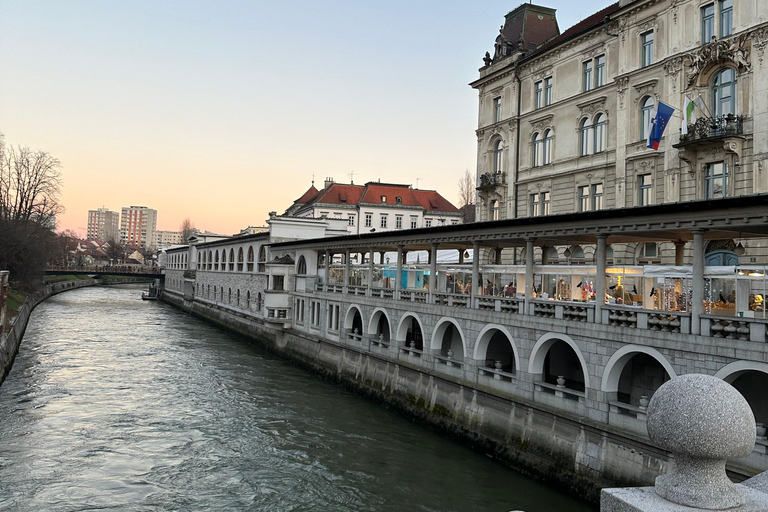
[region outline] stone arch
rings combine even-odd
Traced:
[[[307,265],[305,257],[301,255],[298,260],[297,265],[297,269],[296,273],[299,275],[305,275],[307,272]]]
[[[354,332],[354,329],[357,328],[359,336],[364,334],[363,325],[363,320],[362,310],[360,306],[355,304],[349,306],[345,315],[344,328],[349,330],[349,332]]]
[[[572,349],[580,364],[583,375],[585,389],[590,388],[590,377],[587,369],[587,365],[581,350],[572,338],[566,334],[556,333],[546,333],[537,340],[532,349],[528,369],[529,374],[544,376],[545,372],[545,360],[549,351],[558,341],[562,341]]]
[[[432,334],[430,346],[431,349],[440,351],[440,355],[446,356],[449,349],[453,351],[453,358],[460,361],[464,360],[468,354],[466,339],[460,325],[455,319],[448,317],[442,317],[437,322]],[[445,339],[449,332],[451,333],[450,339]]]
[[[617,350],[610,358],[605,367],[601,381],[601,391],[608,392],[616,392],[618,389],[619,381],[622,371],[631,358],[636,355],[642,353],[651,357],[657,361],[664,369],[667,373],[670,379],[677,376],[675,371],[668,359],[656,349],[649,347],[637,345],[626,345]]]
[[[247,257],[247,265],[246,267],[248,272],[252,272],[253,271],[254,259],[254,253],[253,246],[249,246],[248,248]]]
[[[412,312],[406,312],[402,317],[398,325],[396,339],[399,345],[406,347],[413,340],[415,344],[415,348],[419,350],[423,350],[423,323],[417,314]]]
[[[473,357],[477,361],[498,360],[502,362],[502,370],[517,374],[519,371],[519,353],[511,333],[504,326],[497,324],[487,324],[480,332],[476,340]],[[507,340],[511,348],[511,361],[507,361],[504,357],[507,353],[498,347],[499,334],[503,335]]]
[[[243,271],[244,255],[243,248],[239,247],[237,258],[237,271]]]
[[[764,398],[764,391],[768,385],[768,363],[753,361],[736,361],[725,366],[718,371],[714,376],[722,379],[730,384],[742,394],[749,404],[758,423],[768,424],[768,402]]]
[[[379,334],[383,334],[382,341],[386,342],[390,341],[392,332],[391,327],[391,321],[387,312],[384,308],[376,308],[371,315],[368,328],[368,333],[377,337]]]

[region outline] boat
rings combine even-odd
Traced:
[[[153,285],[152,284],[147,292],[142,292],[142,297],[141,295],[142,300],[158,300],[159,292],[159,288]]]

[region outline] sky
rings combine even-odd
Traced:
[[[178,230],[186,217],[201,229],[231,235],[246,227],[264,225],[270,211],[281,213],[312,184],[322,186],[325,177],[361,184],[378,180],[437,190],[454,204],[458,199],[458,181],[465,171],[476,172],[477,92],[466,84],[478,78],[484,52],[491,51],[505,14],[519,5],[521,0],[448,1],[284,0],[280,1],[0,0],[0,130],[7,142],[47,151],[62,162],[63,182],[61,201],[66,210],[58,219],[58,230],[71,229],[84,236],[89,209],[142,205],[158,210],[158,229]],[[539,3],[556,9],[560,31],[612,3],[607,0],[545,0]]]

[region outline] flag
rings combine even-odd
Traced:
[[[651,124],[648,137],[647,147],[657,150],[664,131],[671,117],[674,112],[674,108],[659,101],[656,110],[652,111]]]
[[[683,111],[683,120],[681,129],[681,133],[685,136],[688,132],[688,125],[695,124],[697,119],[696,112],[696,106],[702,111],[706,109],[701,95],[699,95],[693,100],[692,100],[686,96]]]

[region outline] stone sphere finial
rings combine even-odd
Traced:
[[[657,477],[655,485],[656,493],[667,500],[690,507],[721,510],[742,505],[745,500],[739,488],[728,479],[725,472],[726,459],[747,456],[753,451],[756,435],[754,415],[748,403],[738,391],[726,382],[713,376],[698,374],[690,374],[677,377],[663,384],[654,394],[648,408],[647,427],[651,441],[674,454],[674,469],[670,473]]]

